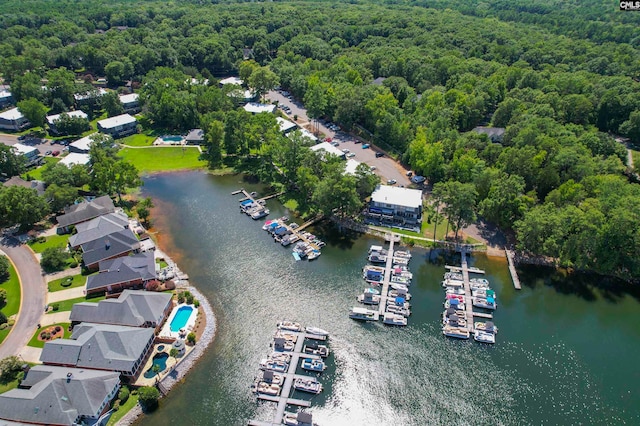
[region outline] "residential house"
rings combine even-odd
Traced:
[[[9,106],[14,104],[14,99],[10,91],[4,90],[0,90],[0,108],[5,108]]]
[[[204,131],[201,129],[191,129],[185,138],[186,143],[189,144],[195,145],[199,145],[203,144],[204,140]]]
[[[486,134],[492,142],[497,143],[501,143],[503,139],[505,131],[505,128],[491,127],[486,127],[478,126],[473,129],[474,132],[481,134]]]
[[[23,424],[64,425],[92,424],[109,410],[109,404],[116,396],[120,388],[119,374],[115,372],[52,366],[38,365],[30,368],[18,387],[0,395],[0,420]]]
[[[95,101],[103,96],[107,93],[107,90],[103,88],[97,88],[99,89],[90,90],[86,92],[74,94],[74,98],[77,106],[85,105]]]
[[[59,163],[66,166],[70,168],[74,165],[78,164],[81,165],[85,165],[89,164],[90,160],[90,154],[73,153],[69,153],[69,154],[62,158]]]
[[[124,256],[113,259],[100,262],[97,268],[100,272],[87,278],[86,289],[86,294],[116,293],[136,287],[140,288],[147,282],[157,278],[154,256],[153,251],[138,253],[131,256]]]
[[[318,139],[313,133],[304,128],[299,128],[301,129],[295,130],[300,133],[303,139],[307,139],[312,143],[317,143]],[[289,134],[286,135],[290,138],[295,134],[295,131],[287,133]]]
[[[38,180],[26,181],[19,176],[14,176],[3,183],[3,186],[8,187],[15,186],[19,186],[27,188],[34,189],[37,191],[38,195],[43,195],[45,191],[45,186],[44,182]]]
[[[98,270],[98,265],[102,262],[124,256],[128,256],[130,253],[137,252],[140,247],[140,243],[136,235],[129,229],[124,229],[105,236],[102,238],[87,242],[81,245],[83,262],[85,267],[92,271]]]
[[[219,82],[220,87],[224,86],[225,85],[236,85],[241,86],[245,83],[244,82],[243,80],[237,77],[230,77],[222,79]]]
[[[26,145],[19,143],[15,143],[17,144],[12,145],[14,153],[17,155],[22,155],[25,159],[25,165],[30,166],[41,164],[42,158],[38,149],[31,146]]]
[[[117,299],[106,299],[97,303],[85,302],[77,303],[73,306],[70,316],[72,326],[85,322],[135,327],[144,327],[153,328],[158,332],[173,307],[172,294],[139,290],[124,290]]]
[[[69,153],[75,153],[88,154],[90,150],[91,146],[94,142],[93,138],[97,133],[92,134],[84,137],[73,142],[69,144]]]
[[[83,244],[99,239],[118,231],[129,228],[129,219],[127,215],[121,212],[115,212],[106,214],[76,225],[76,229],[77,233],[73,235],[69,238],[69,246],[73,249],[77,249]]]
[[[373,193],[367,210],[365,214],[369,220],[374,221],[383,225],[393,226],[410,229],[420,229],[422,218],[422,191],[418,190],[385,185],[379,185]]]
[[[349,159],[347,159],[345,166],[345,174],[354,175],[356,174],[357,167],[362,163],[352,158]]]
[[[99,131],[110,135],[114,138],[120,138],[137,132],[137,122],[136,118],[128,114],[117,115],[97,122],[97,126]]]
[[[321,142],[321,143],[311,146],[310,149],[315,152],[320,156],[323,157],[330,154],[337,156],[342,159],[345,159],[345,153],[328,142]]]
[[[83,202],[66,207],[63,214],[56,217],[58,224],[58,233],[64,233],[69,231],[69,227],[92,219],[105,214],[115,212],[115,207],[113,202],[109,196],[102,196],[89,201]]]
[[[40,361],[46,365],[83,368],[119,372],[126,380],[135,381],[153,346],[155,335],[154,329],[150,328],[130,327],[106,324],[82,323],[75,327],[70,339],[57,339],[46,343],[40,356]]]
[[[287,134],[292,131],[297,129],[298,128],[297,124],[289,120],[287,120],[281,117],[276,117],[276,120],[278,124],[279,128],[279,129],[283,134]]]
[[[63,114],[65,114],[70,117],[75,117],[84,119],[88,121],[88,115],[84,112],[80,110],[65,112],[64,113],[46,116],[46,120],[49,127],[49,132],[55,135],[59,135],[60,133],[56,126]]]
[[[30,124],[29,122],[16,107],[0,113],[0,129],[5,130],[16,131],[20,131],[28,127]]]
[[[248,102],[244,107],[245,111],[249,112],[253,114],[257,114],[265,112],[269,113],[273,113],[275,111],[276,107],[275,105],[271,104],[265,104],[253,102]]]
[[[134,114],[140,112],[141,108],[139,102],[139,95],[136,93],[130,93],[132,94],[119,95],[119,99],[122,104],[124,108],[125,113]]]

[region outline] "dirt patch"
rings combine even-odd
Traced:
[[[201,305],[198,309],[198,315],[196,321],[195,327],[193,331],[196,335],[196,341],[199,341],[204,332],[205,331],[207,322],[206,321],[206,315]]]

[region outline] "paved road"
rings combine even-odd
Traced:
[[[361,143],[356,143],[356,138],[344,132],[336,132],[328,128],[324,123],[318,122],[311,123],[302,104],[294,99],[292,100],[275,91],[271,91],[267,93],[267,98],[273,101],[278,101],[279,105],[286,105],[291,108],[291,112],[287,115],[293,120],[294,115],[298,116],[297,124],[310,130],[312,129],[312,125],[317,127],[320,132],[334,141],[339,142],[338,148],[342,150],[346,149],[356,154],[354,159],[372,166],[376,167],[376,172],[381,178],[384,184],[390,179],[395,179],[398,185],[410,186],[411,182],[406,175],[407,171],[399,164],[392,159],[387,157],[375,157],[376,152],[373,148],[363,149]]]
[[[43,312],[45,304],[46,287],[39,264],[31,251],[27,246],[18,244],[16,240],[4,238],[0,243],[0,249],[10,257],[16,268],[20,277],[22,292],[21,308],[12,330],[0,347],[0,359],[13,355],[18,355],[35,332],[36,326]]]

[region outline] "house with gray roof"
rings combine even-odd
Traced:
[[[129,227],[129,219],[124,213],[118,212],[114,212],[97,217],[86,222],[80,223],[76,225],[76,229],[77,233],[69,237],[69,245],[72,249],[76,249],[83,244],[96,240]]]
[[[83,262],[86,268],[93,271],[98,270],[99,263],[108,260],[128,255],[139,250],[141,244],[133,231],[127,228],[110,234],[98,239],[85,243],[80,246],[83,252],[82,256]]]
[[[63,214],[56,217],[58,224],[59,233],[64,233],[69,231],[69,227],[92,219],[105,214],[115,212],[115,207],[113,202],[109,196],[101,196],[90,201],[86,201],[66,207]]]
[[[155,330],[150,328],[130,327],[105,324],[83,323],[76,326],[70,339],[57,339],[46,343],[40,357],[41,362],[47,365],[53,365],[119,372],[124,378],[135,380],[140,372],[152,348],[155,335]]]
[[[45,192],[45,183],[41,181],[37,180],[26,181],[19,176],[13,176],[8,180],[3,183],[3,186],[7,187],[14,186],[19,186],[27,188],[34,189],[37,191],[38,195],[42,196]]]
[[[111,372],[63,367],[38,365],[31,368],[17,388],[8,391],[0,395],[0,419],[6,421],[30,424],[65,425],[92,423],[109,409],[109,404],[116,396],[120,388],[119,373]]]
[[[124,290],[117,299],[106,299],[96,303],[86,302],[76,303],[71,310],[70,319],[72,326],[84,322],[137,327],[147,327],[159,330],[173,306],[172,295],[168,293],[153,292],[140,290]]]
[[[129,256],[120,257],[110,260],[100,262],[98,269],[100,273],[87,277],[86,290],[86,294],[111,293],[117,293],[127,289],[144,286],[143,284],[157,277],[153,252],[144,252]]]
[[[471,130],[479,134],[486,134],[492,142],[497,143],[502,142],[505,132],[505,128],[491,127],[487,127],[479,126]]]

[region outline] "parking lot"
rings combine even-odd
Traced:
[[[26,138],[19,140],[19,135],[4,134],[0,134],[0,143],[11,146],[17,143],[19,143],[37,148],[41,155],[45,156],[47,152],[51,152],[58,151],[59,153],[63,153],[66,147],[63,145],[47,139],[35,138]]]

